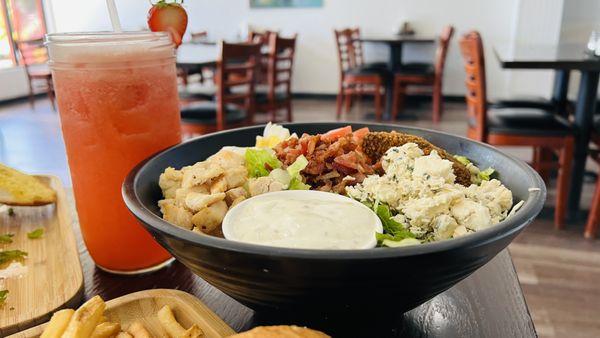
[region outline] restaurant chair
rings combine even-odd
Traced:
[[[600,171],[597,176],[595,189],[585,229],[584,236],[587,238],[592,239],[596,237],[600,223]],[[597,164],[600,165],[600,116],[596,115],[594,118],[594,127],[592,137],[592,142],[596,148],[590,150],[590,155]]]
[[[266,84],[268,75],[269,51],[269,39],[272,34],[278,35],[278,33],[274,31],[266,30],[264,31],[250,31],[248,35],[248,43],[257,43],[261,45],[261,61],[259,65],[259,70],[256,76],[256,80],[257,84]]]
[[[546,161],[534,163],[534,169],[542,169],[558,168],[558,172],[556,204],[554,218],[555,227],[559,229],[564,226],[569,188],[569,183],[574,146],[574,128],[563,118],[555,114],[550,114],[539,108],[488,108],[487,101],[485,67],[482,41],[478,32],[472,31],[462,37],[460,41],[460,47],[463,57],[466,74],[468,126],[468,137],[483,142],[497,146],[513,146],[542,147],[558,152],[559,161]]]
[[[221,53],[217,62],[215,79],[217,87],[216,100],[193,103],[181,108],[182,129],[184,136],[204,134],[216,131],[248,125],[253,121],[254,113],[254,100],[255,78],[260,57],[260,44],[248,43],[233,44],[221,42]]]
[[[454,33],[454,26],[446,26],[443,30],[438,43],[438,47],[436,51],[435,61],[434,65],[418,63],[407,64],[403,66],[394,74],[392,120],[396,119],[399,111],[403,105],[405,95],[408,86],[425,86],[432,87],[432,99],[433,111],[432,118],[434,123],[438,123],[441,118],[443,106],[443,98],[442,89],[444,69],[449,43]]]
[[[362,43],[356,33],[358,30],[346,29],[334,31],[335,35],[340,73],[340,81],[339,90],[336,102],[336,115],[339,120],[342,113],[342,106],[344,103],[346,113],[350,110],[353,96],[359,97],[364,94],[373,95],[375,104],[375,116],[377,121],[381,121],[383,108],[383,98],[385,87],[386,79],[388,75],[387,69],[375,67],[368,67],[364,62],[362,51]]]
[[[24,66],[28,80],[29,92],[29,102],[32,109],[35,109],[35,100],[34,93],[36,85],[39,85],[41,89],[45,90],[50,101],[52,109],[55,110],[55,97],[53,88],[52,75],[50,70],[47,64],[48,58],[47,50],[43,43],[42,39],[37,40],[23,41],[17,41],[16,45],[20,58],[20,63]]]
[[[292,101],[291,86],[297,34],[290,38],[284,38],[275,33],[271,33],[269,39],[268,58],[267,87],[266,91],[256,91],[255,100],[257,107],[257,111],[269,112],[271,122],[276,122],[276,112],[281,109],[286,109],[286,118],[288,122],[292,122],[293,118],[292,113]]]
[[[388,66],[387,62],[366,62],[364,55],[364,50],[362,42],[360,28],[356,27],[350,29],[352,43],[355,62],[355,67],[359,68],[381,70],[386,71],[388,70]]]

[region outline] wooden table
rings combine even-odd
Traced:
[[[431,36],[407,35],[391,35],[387,36],[370,36],[360,37],[362,42],[382,44],[388,45],[390,48],[390,54],[387,63],[389,70],[393,72],[402,66],[402,56],[403,46],[406,44],[428,44],[436,42],[436,38]],[[391,116],[393,97],[393,79],[391,76],[386,83],[386,100],[385,113],[388,117]]]
[[[509,69],[550,69],[555,70],[555,77],[553,89],[553,100],[559,104],[563,112],[566,105],[570,72],[575,69],[581,72],[581,76],[577,98],[574,124],[577,129],[574,160],[570,186],[569,201],[568,205],[570,217],[573,218],[578,215],[586,163],[594,113],[595,109],[600,70],[600,58],[586,54],[586,46],[575,44],[560,44],[556,45],[538,45],[516,46],[512,48],[505,46],[494,46],[494,51],[502,68]]]
[[[536,333],[515,272],[509,253],[505,250],[489,263],[469,277],[452,288],[417,308],[403,315],[398,315],[393,323],[394,328],[376,332],[377,326],[370,323],[362,323],[373,330],[370,337],[535,337]],[[269,321],[234,300],[208,284],[177,261],[157,272],[138,276],[119,276],[106,273],[96,268],[83,243],[77,222],[74,226],[78,242],[85,280],[85,299],[98,294],[107,300],[140,290],[159,288],[171,288],[186,291],[198,297],[236,331],[242,331]],[[382,301],[394,302],[393,295],[378,295],[374,289],[374,296],[382,297]],[[360,325],[360,323],[351,322],[347,325]]]

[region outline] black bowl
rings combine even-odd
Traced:
[[[494,226],[465,237],[417,246],[397,248],[378,248],[366,250],[309,250],[278,248],[241,243],[195,233],[170,224],[162,219],[157,203],[162,196],[158,183],[159,174],[168,166],[179,168],[203,160],[226,145],[253,146],[257,135],[262,134],[263,126],[251,127],[210,134],[170,148],[144,161],[131,171],[123,185],[123,197],[127,206],[154,238],[176,258],[209,283],[245,305],[255,310],[302,311],[329,313],[344,311],[381,312],[391,308],[398,312],[408,311],[449,288],[485,264],[508,245],[541,211],[546,195],[546,188],[538,174],[526,164],[487,145],[456,136],[434,131],[390,125],[350,123],[354,129],[366,126],[373,131],[387,131],[396,130],[421,136],[452,153],[466,156],[482,167],[495,167],[503,183],[513,192],[515,201],[524,200],[524,205],[513,217]],[[295,123],[286,125],[292,132],[317,134],[349,123]]]

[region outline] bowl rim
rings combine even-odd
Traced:
[[[327,260],[350,260],[395,258],[439,253],[468,247],[479,246],[519,232],[537,216],[543,207],[546,197],[546,186],[540,175],[526,163],[487,144],[460,136],[440,131],[417,127],[381,123],[361,122],[297,122],[280,124],[286,127],[301,125],[318,125],[329,124],[333,127],[344,125],[356,125],[401,128],[410,133],[410,130],[437,134],[469,143],[474,143],[504,157],[522,170],[528,177],[531,184],[528,196],[521,208],[512,216],[495,225],[463,237],[419,245],[394,248],[381,248],[350,250],[299,249],[275,247],[233,241],[208,235],[204,235],[179,227],[168,222],[156,215],[143,204],[135,188],[140,178],[139,174],[152,160],[193,142],[220,135],[232,134],[243,130],[264,128],[265,124],[250,126],[227,130],[200,136],[173,146],[149,156],[131,169],[124,181],[122,187],[122,197],[128,209],[146,227],[194,246],[202,246],[249,255],[263,255],[302,259]]]

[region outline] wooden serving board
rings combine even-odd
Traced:
[[[112,322],[117,322],[121,324],[122,329],[127,329],[129,325],[139,319],[153,337],[168,337],[167,333],[161,326],[156,316],[157,312],[165,305],[169,305],[172,309],[176,319],[184,328],[188,328],[194,324],[198,324],[204,333],[204,337],[211,338],[219,338],[231,336],[236,333],[202,302],[195,297],[183,291],[168,289],[157,289],[137,292],[133,293],[108,301],[104,315]],[[10,336],[10,338],[28,338],[39,337],[47,324],[44,324]]]
[[[57,202],[46,206],[26,207],[11,207],[14,213],[10,215],[6,206],[0,214],[0,235],[14,233],[13,243],[0,245],[0,250],[11,250],[18,249],[29,253],[22,266],[11,273],[6,273],[12,269],[0,271],[5,278],[0,278],[0,290],[7,289],[9,293],[4,305],[0,306],[0,338],[47,321],[53,312],[63,307],[77,307],[83,294],[83,276],[68,202],[60,180],[54,176],[37,176],[57,192]],[[27,233],[41,227],[44,228],[44,235],[38,239],[29,239]]]

